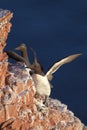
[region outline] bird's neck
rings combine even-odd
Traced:
[[[30,64],[28,56],[27,49],[25,50],[23,50],[22,54],[24,58],[25,60],[26,58],[26,63],[28,67]]]

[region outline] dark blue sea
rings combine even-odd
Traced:
[[[13,25],[12,26],[7,42],[7,46],[6,49],[8,50],[12,50],[16,47],[21,43],[26,43],[27,47],[31,46],[35,51],[36,51],[39,62],[43,65],[45,72],[57,61],[69,55],[77,53],[81,53],[84,54],[74,61],[61,67],[54,75],[52,82],[53,85],[51,97],[54,98],[61,100],[61,102],[68,105],[68,109],[69,109],[74,112],[75,116],[76,116],[81,119],[81,121],[87,125],[87,0],[71,0],[73,1],[67,0],[20,0],[22,1],[16,0],[0,0],[0,8],[5,9],[11,10],[13,13],[13,17],[11,21]],[[32,52],[28,51],[31,62],[33,62],[33,57]]]

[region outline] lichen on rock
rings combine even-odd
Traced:
[[[34,82],[29,72],[30,70],[31,69],[25,67],[27,66],[23,63],[21,62],[18,62],[14,64],[8,62],[8,57],[6,53],[3,50],[6,44],[6,40],[8,35],[8,33],[10,30],[11,25],[10,20],[12,17],[12,13],[9,11],[0,9],[0,130],[87,130],[87,127],[76,117],[74,115],[71,111],[67,109],[67,105],[61,103],[59,100],[53,99],[49,97],[45,101],[43,97],[39,95],[37,97],[36,94],[36,90]]]

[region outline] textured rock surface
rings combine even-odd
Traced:
[[[8,34],[9,30],[10,32],[11,23],[9,22],[12,16],[12,13],[10,11],[6,10],[4,10],[0,9],[0,88],[6,84],[4,84],[5,82],[5,77],[7,69],[8,62],[7,61],[7,57],[6,53],[3,52],[3,50],[6,44],[5,42],[7,38]]]
[[[59,101],[51,98],[48,98],[45,103],[44,97],[39,96],[41,95],[36,96],[36,91],[34,83],[32,78],[29,73],[29,69],[25,67],[25,65],[24,63],[20,63],[12,64],[8,63],[8,58],[6,54],[6,53],[3,52],[3,50],[5,46],[5,42],[7,38],[8,33],[10,30],[11,25],[9,22],[12,16],[11,12],[10,12],[6,10],[0,10],[0,130],[87,130],[87,127],[82,124],[80,120],[76,117],[75,117],[73,113],[67,109],[67,106],[63,104]]]

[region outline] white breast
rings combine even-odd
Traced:
[[[40,74],[33,74],[32,77],[34,81],[37,93],[41,95],[44,95],[49,96],[51,92],[51,89],[50,84],[47,78],[47,77],[39,75]]]

